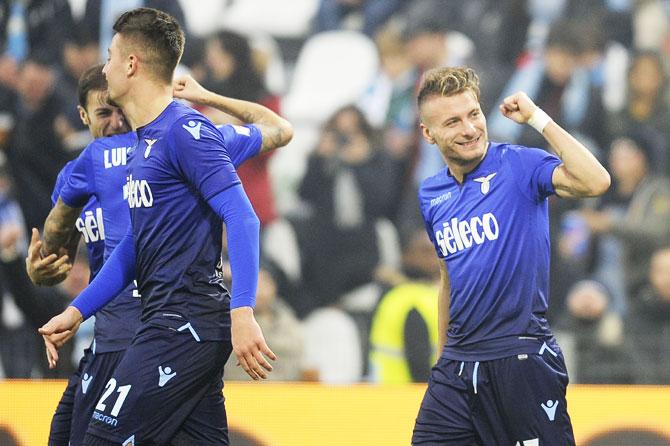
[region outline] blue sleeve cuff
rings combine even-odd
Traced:
[[[129,231],[122,239],[103,266],[95,278],[89,285],[71,304],[80,311],[85,320],[94,314],[121,293],[134,278],[135,268],[135,256],[134,241],[132,233],[129,228]]]
[[[219,193],[208,200],[209,204],[225,223],[228,245],[228,250],[233,280],[231,303],[231,308],[237,308],[246,306],[254,307],[255,303],[259,270],[259,237],[260,223],[241,185],[238,184]]]

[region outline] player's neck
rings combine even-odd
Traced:
[[[135,130],[150,123],[158,117],[173,100],[172,91],[173,86],[147,82],[127,94],[127,100],[120,104],[129,123],[132,129]]]
[[[476,169],[486,156],[488,152],[488,146],[487,149],[482,156],[482,157],[465,164],[447,161],[447,165],[451,174],[458,183],[462,184],[466,175],[470,173]]]

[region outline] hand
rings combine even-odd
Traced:
[[[32,282],[38,285],[51,286],[64,280],[73,266],[68,262],[68,256],[64,255],[59,258],[56,254],[51,254],[44,258],[40,255],[42,244],[39,235],[39,231],[33,227],[30,244],[28,250],[28,255],[26,258],[26,270]]]
[[[610,214],[606,212],[602,212],[596,211],[589,209],[583,209],[581,213],[589,228],[593,233],[600,234],[610,232],[612,228],[613,224],[613,220]]]
[[[233,349],[237,357],[239,365],[247,372],[252,379],[257,380],[267,378],[267,372],[272,371],[272,367],[265,357],[272,359],[273,361],[277,359],[276,355],[270,350],[266,343],[261,330],[253,315],[253,309],[250,307],[239,307],[231,310],[232,328],[232,341]]]
[[[65,343],[64,339],[68,336],[70,332],[68,332],[55,335],[48,336],[44,335],[42,336],[45,344],[46,356],[47,356],[48,364],[50,369],[54,369],[57,365],[58,359],[59,361],[58,349]]]
[[[19,255],[19,241],[21,238],[23,230],[19,224],[13,223],[8,223],[0,226],[0,258],[2,261],[9,262],[15,260]]]
[[[518,92],[505,98],[499,108],[502,114],[509,119],[510,119],[519,124],[527,123],[530,118],[537,107],[531,99],[523,92]]]
[[[69,339],[73,337],[83,320],[82,316],[78,309],[72,306],[68,306],[63,312],[53,318],[38,330],[44,339],[47,352],[47,358],[49,362],[49,367],[53,369],[58,361],[58,354],[57,349],[63,346]]]
[[[176,98],[183,99],[195,103],[203,105],[204,99],[209,91],[200,85],[194,78],[189,75],[185,75],[178,78],[173,81],[173,96]]]

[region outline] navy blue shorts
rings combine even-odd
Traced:
[[[229,341],[196,341],[189,331],[179,331],[153,323],[141,327],[105,386],[99,399],[95,406],[88,430],[89,435],[120,444],[167,444],[173,439],[191,438],[188,444],[209,445],[228,445],[228,438],[226,416],[222,388],[223,367],[233,348]]]
[[[75,399],[75,395],[80,384],[81,377],[86,366],[90,361],[93,355],[90,349],[86,349],[79,363],[78,369],[70,377],[66,388],[62,395],[51,422],[48,446],[68,446],[70,439],[73,409]]]
[[[123,356],[124,351],[93,354],[91,349],[85,349],[84,355],[80,361],[78,369],[70,378],[52,420],[49,446],[81,446],[90,421],[94,408],[111,375]]]
[[[477,362],[464,362],[441,358],[432,370],[428,386],[417,417],[412,439],[412,445],[451,445],[558,446],[575,445],[574,436],[565,398],[568,377],[562,354],[543,345],[542,353],[514,356],[496,360]]]

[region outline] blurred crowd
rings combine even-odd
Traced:
[[[27,235],[32,227],[40,228],[50,209],[52,188],[59,170],[91,141],[77,114],[76,81],[86,68],[105,59],[115,17],[121,12],[141,5],[163,9],[178,18],[187,31],[187,45],[179,70],[190,73],[207,88],[222,95],[259,102],[287,117],[295,127],[295,140],[275,154],[253,158],[238,171],[262,225],[262,260],[256,315],[270,346],[280,358],[270,379],[333,382],[425,382],[437,354],[437,260],[422,223],[416,196],[419,183],[445,166],[439,152],[420,138],[415,93],[423,71],[444,65],[468,65],[478,70],[490,139],[551,150],[537,132],[506,120],[497,110],[504,96],[522,89],[557,122],[586,144],[608,169],[614,182],[605,197],[579,201],[550,199],[552,254],[550,321],[564,349],[573,383],[670,383],[670,88],[670,0],[295,0],[287,3],[268,0],[122,0],[0,0],[0,311],[0,375],[9,378],[68,376],[71,363],[49,372],[36,330],[88,283],[84,252],[68,280],[56,289],[34,287],[23,272]],[[91,331],[83,329],[69,356],[76,360]],[[243,370],[229,363],[227,379],[244,379]],[[225,119],[210,109],[200,109],[214,120]]]

